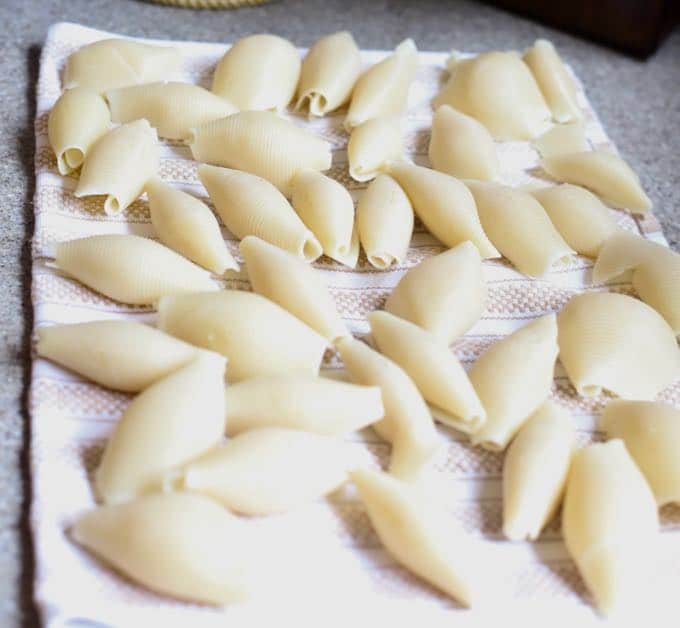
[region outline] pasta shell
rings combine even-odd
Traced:
[[[406,258],[412,235],[414,222],[414,214],[408,197],[396,181],[388,175],[380,174],[361,195],[356,208],[356,223],[360,239],[370,265],[384,271],[394,264],[401,264]]]
[[[453,59],[449,64],[450,78],[434,101],[435,107],[446,104],[476,119],[484,125],[496,140],[528,140],[540,134],[545,127],[550,113],[539,88],[530,70],[517,53],[492,51],[464,60]]]
[[[482,264],[478,251],[472,243],[468,241],[440,254],[427,258],[404,275],[387,299],[385,309],[396,316],[410,321],[431,332],[442,341],[449,344],[468,330],[479,318],[484,310],[487,296],[487,289],[483,274]]]
[[[92,145],[84,160],[79,181],[74,194],[76,198],[94,195],[107,195],[103,208],[107,215],[117,214],[124,210],[143,192],[145,183],[158,172],[160,160],[160,154],[155,131],[146,120],[138,120],[111,130]]]
[[[482,258],[498,257],[500,255],[487,236],[482,228],[473,197],[462,182],[451,176],[428,168],[405,162],[395,162],[389,166],[388,173],[397,180],[408,196],[416,213],[430,232],[444,244],[452,248],[468,239],[479,249]]]
[[[538,201],[530,193],[504,185],[469,181],[467,184],[474,197],[481,222],[484,229],[493,243],[504,256],[521,272],[534,277],[543,276],[555,263],[565,264],[574,252],[563,239]]]
[[[416,487],[405,483],[385,473],[361,469],[350,473],[351,480],[357,486],[361,499],[365,506],[372,525],[385,548],[398,562],[420,577],[452,597],[468,608],[477,596],[472,569],[477,559],[474,555],[475,544],[457,526],[450,515],[435,502],[426,498]]]
[[[634,269],[651,258],[657,250],[669,250],[644,238],[625,231],[619,230],[610,237],[603,243],[592,272],[594,282],[602,283],[618,277],[626,272]]]
[[[119,302],[136,305],[154,304],[161,296],[219,289],[208,273],[168,248],[150,239],[130,234],[107,234],[91,236],[56,244],[56,266],[63,272],[96,291]]]
[[[527,420],[547,398],[552,386],[554,367],[558,352],[556,319],[554,314],[549,314],[533,321],[495,343],[480,356],[467,374],[487,413],[486,423],[472,435],[472,443],[494,451],[502,451]]]
[[[198,349],[149,326],[126,320],[104,320],[81,323],[38,327],[37,353],[105,387],[128,392],[138,392],[167,376],[197,357]]]
[[[407,108],[409,88],[415,77],[418,65],[418,53],[414,42],[410,39],[406,39],[396,47],[394,53],[374,65],[361,75],[355,85],[349,109],[344,122],[345,129],[349,132],[353,128],[370,119],[382,116],[401,114]]]
[[[264,178],[276,186],[285,196],[290,196],[291,181],[297,170],[306,169],[324,171],[331,167],[330,145],[323,139],[270,112],[244,111],[224,118],[203,124],[191,131],[189,141],[193,157],[198,161],[245,171]]]
[[[482,180],[498,180],[500,171],[500,164],[493,139],[486,127],[474,118],[460,112],[448,105],[442,105],[435,111],[432,122],[431,137],[428,150],[429,159],[434,169],[455,177]]]
[[[541,156],[545,158],[568,153],[589,151],[590,147],[586,135],[584,123],[580,121],[556,125],[540,136],[533,142],[533,146],[537,149]]]
[[[237,271],[239,267],[227,248],[217,220],[211,210],[203,203],[191,195],[167,185],[157,178],[152,178],[145,187],[147,193],[152,224],[157,235],[162,242],[192,261],[221,276],[228,269]]]
[[[235,104],[241,110],[283,110],[294,96],[300,75],[301,67],[300,55],[295,47],[287,40],[272,34],[256,34],[239,39],[225,54],[219,62],[215,70],[212,86],[213,92]]]
[[[50,144],[56,156],[59,174],[66,175],[78,169],[82,164],[86,155],[93,144],[107,132],[111,120],[109,110],[104,100],[97,91],[89,88],[77,87],[64,92],[57,101],[50,112],[48,120],[48,135]]]
[[[618,228],[617,222],[608,208],[593,194],[584,188],[569,184],[556,185],[531,191],[532,196],[540,203],[548,215],[552,223],[568,245],[577,253],[590,257],[597,257],[603,244]]]
[[[297,92],[296,110],[307,109],[311,116],[323,116],[337,109],[349,101],[354,86],[361,72],[361,61],[360,52],[351,34],[347,30],[322,37],[310,48],[303,61]]]
[[[68,57],[63,77],[64,89],[80,86],[93,88],[101,92],[115,88],[170,79],[180,70],[183,61],[176,48],[150,45],[123,39],[105,39],[82,47]]]
[[[651,400],[680,376],[680,354],[673,331],[657,312],[637,299],[621,294],[592,292],[573,296],[558,316],[560,358],[569,378],[579,394],[588,397],[599,395],[603,388],[625,399]]]
[[[569,474],[562,516],[562,530],[567,548],[592,594],[600,611],[607,616],[628,599],[638,599],[640,587],[650,572],[645,568],[645,554],[652,549],[658,530],[658,519],[654,498],[644,478],[628,453],[622,441],[618,439],[604,444],[592,444],[578,451],[574,457]]]
[[[249,555],[255,549],[245,541],[238,519],[209,499],[195,494],[158,494],[144,497],[128,503],[112,506],[99,507],[80,516],[72,529],[72,536],[80,544],[137,582],[157,592],[196,602],[223,604],[242,601],[247,597],[252,584],[248,573]]]
[[[511,540],[536,540],[544,526],[553,518],[562,499],[567,479],[571,459],[575,446],[575,429],[570,417],[566,411],[551,401],[546,401],[526,422],[508,448],[503,467],[503,529],[505,536]]]
[[[318,272],[299,258],[254,236],[248,236],[240,243],[240,250],[246,265],[250,282],[254,291],[264,296],[285,309],[330,341],[349,333],[344,323],[337,313],[335,302]]]
[[[599,423],[599,428],[605,432],[608,438],[622,439],[628,451],[650,485],[659,507],[672,503],[680,503],[680,458],[677,453],[680,449],[680,410],[664,403],[654,402],[613,400],[606,406]]]
[[[199,86],[187,83],[175,82],[159,82],[148,84],[125,87],[107,91],[106,96],[111,112],[111,116],[114,122],[126,123],[142,118],[146,118],[162,138],[183,139],[188,137],[190,129],[210,121],[230,115],[238,111],[235,106],[226,100]]]
[[[350,462],[343,441],[303,431],[274,427],[251,429],[231,439],[187,465],[182,472],[183,488],[204,493],[233,510],[246,515],[266,515],[286,511],[323,496],[339,488],[347,480],[347,468]]]
[[[303,374],[280,374],[253,378],[228,386],[225,393],[227,435],[232,436],[246,430],[264,427],[277,427],[303,430],[329,436],[342,436],[365,427],[382,418],[384,414],[380,388],[376,386],[364,386]]]
[[[403,369],[411,377],[426,401],[435,406],[438,412],[432,412],[436,419],[466,432],[476,431],[486,420],[486,413],[462,366],[447,344],[414,324],[383,311],[375,311],[368,315],[372,334],[379,350]]]
[[[547,173],[559,181],[581,185],[590,189],[606,202],[625,209],[633,213],[647,213],[653,204],[642,188],[636,174],[622,158],[615,154],[603,151],[588,151],[555,155],[542,160],[541,165]]]
[[[379,435],[392,444],[392,455],[389,469],[392,474],[406,480],[414,479],[436,452],[439,446],[437,433],[427,407],[414,382],[400,367],[362,342],[349,337],[344,337],[337,342],[337,349],[352,381],[360,384],[381,387],[384,407],[384,418],[372,425]]]
[[[160,488],[164,473],[169,469],[187,462],[217,444],[223,436],[225,425],[224,374],[226,359],[215,354],[203,352],[197,359],[152,385],[134,399],[117,423],[105,449],[101,463],[95,474],[96,491],[105,503],[119,503]]]
[[[373,118],[353,128],[347,146],[350,176],[357,181],[364,182],[375,178],[390,162],[401,158],[404,148],[400,120],[395,116]]]
[[[237,290],[225,290],[214,293],[202,293],[180,297],[162,298],[158,304],[158,324],[161,329],[192,344],[218,352],[229,358],[228,381],[233,382],[260,375],[294,372],[317,373],[327,344],[326,340],[283,309],[259,295]]]
[[[307,261],[313,261],[322,254],[322,248],[315,236],[303,223],[286,199],[274,186],[264,179],[244,172],[201,164],[198,168],[198,175],[213,202],[218,213],[229,230],[238,238],[242,239],[249,235],[254,235]]]

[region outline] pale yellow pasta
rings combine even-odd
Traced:
[[[295,47],[287,40],[272,34],[256,34],[239,39],[224,55],[217,65],[213,78],[212,91],[233,103],[241,110],[283,110],[293,98],[300,77],[301,65],[300,55]]]
[[[160,154],[156,132],[147,121],[142,119],[115,128],[98,139],[90,148],[84,160],[79,181],[74,193],[76,198],[94,195],[106,195],[104,210],[107,215],[117,214],[126,209],[143,191],[145,183],[158,172],[160,161]]]
[[[554,367],[558,352],[556,319],[554,314],[549,314],[532,321],[511,334],[496,342],[479,357],[467,374],[487,414],[487,419],[481,429],[472,434],[472,442],[492,451],[502,451],[526,421],[548,397],[552,386]]]
[[[584,122],[580,121],[556,125],[540,136],[532,144],[544,158],[567,153],[590,151],[590,146],[586,137]]]
[[[92,236],[58,243],[56,247],[56,266],[64,273],[76,279],[88,287],[116,301],[134,305],[154,304],[161,296],[201,291],[217,290],[218,286],[211,279],[209,273],[190,262],[170,249],[150,239],[130,234],[112,234]]]
[[[652,489],[658,506],[674,503],[680,503],[680,442],[680,411],[672,406],[658,402],[632,401],[613,400],[609,402],[600,419],[599,429],[605,432],[608,438],[622,439],[627,449]]]
[[[590,189],[608,203],[635,213],[646,213],[652,208],[652,202],[641,187],[638,176],[622,158],[610,152],[597,150],[591,151],[560,154],[545,158],[540,163],[547,173],[559,181],[581,185]]]
[[[81,323],[38,327],[37,353],[105,387],[128,392],[139,392],[198,357],[198,349],[149,326],[126,320],[103,320]]]
[[[451,515],[413,486],[382,472],[362,469],[350,472],[350,479],[356,485],[373,527],[385,548],[398,562],[463,605],[469,607],[478,596],[478,583],[473,571],[475,564],[479,561],[475,544],[456,524]]]
[[[354,127],[372,118],[389,115],[399,115],[407,108],[409,89],[415,77],[418,65],[418,54],[415,44],[410,38],[400,43],[395,49],[394,53],[371,67],[361,75],[355,85],[347,115],[344,122],[345,129],[349,132]]]
[[[432,234],[448,247],[453,247],[467,240],[471,241],[478,249],[483,258],[499,257],[500,255],[483,230],[472,195],[462,182],[450,175],[403,161],[391,163],[386,172],[396,179],[408,196],[417,215]]]
[[[592,272],[594,282],[603,283],[616,278],[646,262],[662,249],[671,251],[662,246],[628,231],[620,230],[611,235],[602,245]]]
[[[474,198],[481,223],[494,246],[521,272],[538,278],[548,272],[553,265],[567,263],[574,252],[564,240],[551,221],[541,204],[528,192],[500,184],[468,181],[467,184]]]
[[[224,117],[237,112],[237,108],[228,101],[197,85],[179,82],[159,82],[107,90],[106,96],[111,112],[113,122],[126,123],[145,117],[162,138],[185,139],[189,136],[189,130],[209,121]]]
[[[249,543],[239,520],[213,501],[200,495],[190,494],[155,494],[124,504],[100,507],[79,516],[70,532],[74,540],[133,580],[159,593],[197,602],[221,605],[241,601],[247,598],[254,581],[248,570],[255,548]]]
[[[430,141],[428,151],[429,160],[434,169],[459,178],[482,180],[495,180],[499,179],[500,164],[493,139],[488,131],[481,122],[445,104],[438,107],[433,115]]]
[[[145,189],[148,197],[151,220],[155,231],[161,242],[197,264],[219,275],[223,275],[226,270],[238,270],[239,266],[227,248],[217,220],[211,210],[203,203],[191,195],[165,184],[159,178],[155,177],[147,182]]]
[[[368,181],[376,177],[390,162],[401,158],[404,149],[400,119],[396,116],[384,116],[370,119],[352,128],[347,147],[350,175],[354,180],[362,182]]]
[[[449,63],[450,78],[434,101],[436,107],[447,104],[481,122],[496,140],[526,140],[537,136],[545,129],[550,112],[530,70],[517,53],[493,51],[464,59],[452,58]]]
[[[198,168],[198,174],[226,227],[238,238],[242,239],[249,235],[254,235],[307,261],[312,261],[318,258],[323,252],[320,244],[312,232],[307,228],[286,199],[271,183],[257,176],[240,171],[201,164]]]
[[[651,400],[680,376],[680,354],[673,331],[662,317],[648,305],[632,297],[614,293],[592,292],[573,296],[558,316],[560,359],[578,394],[588,397],[596,396],[605,389],[625,399]]]
[[[248,236],[240,243],[240,250],[245,262],[250,282],[253,290],[281,306],[323,336],[332,341],[349,333],[337,311],[335,303],[324,282],[320,273],[298,257],[254,236]]]
[[[375,311],[368,315],[372,335],[379,350],[403,369],[412,379],[427,402],[436,408],[432,415],[438,420],[465,432],[473,432],[480,428],[486,418],[486,413],[461,364],[446,342],[441,340],[414,324],[384,311]]]
[[[63,77],[63,87],[67,89],[78,86],[92,88],[102,92],[113,88],[172,79],[181,69],[182,61],[181,55],[175,48],[152,45],[121,39],[105,39],[82,47],[68,57]]]
[[[360,52],[351,34],[345,30],[321,38],[311,47],[302,62],[301,74],[297,90],[297,101],[295,107],[298,111],[306,109],[310,116],[323,116],[337,109],[349,101],[352,91],[361,71],[361,61]]]
[[[593,194],[584,188],[570,184],[546,187],[531,191],[532,196],[543,206],[551,221],[566,243],[577,253],[590,257],[596,257],[605,241],[618,230],[617,222],[609,209]]]
[[[108,131],[111,119],[109,111],[105,101],[97,91],[87,87],[77,87],[64,92],[57,101],[50,112],[48,120],[48,136],[50,144],[56,156],[59,174],[66,175],[78,169],[82,164],[86,155],[93,144]]]
[[[330,144],[318,136],[271,112],[255,111],[244,111],[224,118],[206,123],[191,130],[189,141],[193,157],[198,161],[245,171],[261,177],[274,184],[284,195],[289,196],[292,177],[301,169],[326,170],[331,166]]]
[[[107,443],[100,465],[95,474],[95,487],[98,495],[106,503],[120,503],[160,488],[165,472],[171,468],[189,461],[217,444],[224,434],[225,420],[224,378],[226,359],[216,354],[202,351],[197,359],[147,388],[132,401],[116,424],[113,433]]]
[[[574,456],[569,473],[562,515],[562,530],[567,549],[575,562],[601,613],[607,615],[639,598],[640,590],[651,575],[646,562],[658,535],[658,520],[655,499],[643,476],[628,453],[622,441],[617,439],[604,444],[592,444],[578,451]]]
[[[570,416],[563,408],[547,400],[524,424],[508,448],[503,467],[503,533],[509,540],[536,540],[544,527],[555,515],[563,496],[572,455],[575,448],[575,429]]]
[[[388,175],[380,174],[372,181],[360,197],[356,209],[356,223],[361,244],[371,265],[384,271],[394,264],[401,264],[406,258],[414,226],[414,214],[409,199],[396,181]]]
[[[165,331],[189,343],[218,352],[228,357],[227,380],[233,382],[260,375],[294,372],[317,374],[327,343],[325,339],[276,304],[257,294],[235,290],[224,290],[214,293],[202,293],[161,299],[158,304],[158,326]]]
[[[478,320],[485,308],[487,296],[487,287],[484,279],[481,260],[477,248],[468,241],[440,254],[427,258],[411,269],[404,275],[387,299],[385,308],[388,312],[410,321],[431,332],[441,340],[449,344],[468,330]]]

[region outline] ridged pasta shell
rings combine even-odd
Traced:
[[[564,154],[589,151],[590,147],[586,135],[585,126],[582,121],[577,121],[564,124],[556,125],[534,140],[533,145],[543,158]]]
[[[362,182],[368,181],[376,177],[391,162],[401,158],[404,150],[400,119],[396,116],[386,116],[371,119],[356,126],[352,129],[347,148],[350,175],[354,180]]]

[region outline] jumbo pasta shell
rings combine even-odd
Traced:
[[[579,121],[556,125],[541,135],[532,143],[534,148],[538,151],[543,158],[546,158],[558,155],[579,152],[590,151],[590,146],[586,136],[586,132],[584,122],[579,120]]]
[[[398,116],[385,116],[383,117],[373,118],[353,128],[348,142],[347,149],[350,176],[356,181],[363,182],[373,179],[392,162],[401,158],[404,150],[401,126]]]

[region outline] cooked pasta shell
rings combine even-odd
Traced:
[[[252,560],[253,546],[247,542],[238,519],[213,501],[200,495],[190,494],[158,494],[141,498],[129,503],[96,508],[80,516],[70,532],[77,542],[135,581],[157,592],[188,600],[220,605],[245,600],[252,585],[247,567]]]
[[[281,374],[251,378],[227,387],[225,395],[227,435],[231,436],[246,430],[263,427],[277,427],[303,430],[329,436],[342,436],[365,427],[382,418],[384,414],[380,388],[376,386],[363,386],[306,374]]]
[[[413,231],[414,215],[409,199],[396,181],[388,175],[381,174],[363,191],[356,208],[356,223],[361,244],[371,265],[381,270],[386,270],[393,264],[398,264],[405,261]]]
[[[237,112],[237,108],[228,101],[197,85],[178,82],[159,82],[147,84],[125,87],[107,91],[106,96],[111,112],[113,122],[126,123],[145,117],[162,138],[184,139],[189,136],[189,130],[202,124]]]
[[[628,451],[645,477],[653,492],[659,507],[672,503],[680,503],[680,439],[680,410],[661,402],[631,401],[613,400],[607,405],[600,419],[599,428],[605,432],[608,438],[622,439]]]
[[[38,327],[37,353],[105,387],[128,392],[138,392],[165,377],[197,357],[198,349],[149,326],[126,320],[103,320],[81,323]]]
[[[300,55],[295,47],[287,40],[272,34],[256,34],[239,39],[224,55],[215,69],[212,86],[212,91],[233,103],[241,110],[283,110],[294,96],[300,75],[301,67]]]
[[[545,158],[540,163],[548,174],[560,181],[581,185],[590,189],[606,202],[634,213],[646,213],[652,208],[652,202],[641,187],[638,176],[621,157],[609,152],[595,150],[591,151],[560,154]]]
[[[571,459],[575,446],[575,429],[569,414],[561,407],[547,400],[524,424],[508,448],[503,467],[503,533],[509,540],[536,540],[544,526],[553,518],[562,499],[567,479]]]
[[[617,222],[608,208],[593,194],[584,188],[569,184],[562,184],[530,191],[532,196],[542,205],[556,229],[564,239],[568,246],[578,253],[590,257],[597,257],[602,245],[612,234],[618,230]]]
[[[253,236],[248,236],[240,243],[240,250],[245,262],[253,290],[281,306],[330,341],[349,333],[344,323],[338,314],[335,303],[319,272],[294,255]]]
[[[564,264],[574,252],[564,240],[553,224],[541,204],[528,192],[499,184],[468,181],[468,186],[474,198],[481,223],[493,244],[520,272],[536,277],[542,276],[554,265],[558,263]]]
[[[349,101],[354,86],[361,72],[361,61],[360,52],[351,34],[345,30],[324,37],[316,41],[303,60],[297,92],[296,110],[307,109],[310,116],[323,116],[335,110]]]
[[[535,137],[545,128],[550,112],[531,72],[520,56],[514,52],[491,51],[468,59],[458,60],[453,57],[449,63],[450,78],[434,101],[436,107],[447,104],[481,122],[496,140],[526,140]]]
[[[558,316],[560,359],[578,394],[588,397],[599,395],[603,388],[625,399],[651,400],[680,376],[680,354],[673,331],[662,317],[648,305],[632,297],[614,293],[591,292],[573,296]]]
[[[404,148],[400,120],[395,116],[387,116],[370,119],[358,125],[352,129],[347,148],[350,175],[354,180],[362,182],[368,181],[376,177],[390,162],[401,158]]]
[[[387,299],[384,309],[395,315],[410,321],[431,332],[441,340],[450,343],[467,331],[479,318],[484,310],[487,296],[487,289],[483,274],[482,264],[477,248],[468,241],[440,254],[427,258],[404,275]]]
[[[50,112],[48,120],[48,135],[50,144],[56,156],[59,174],[66,175],[78,169],[82,164],[86,155],[93,144],[108,131],[111,119],[109,111],[105,101],[97,91],[87,87],[77,87],[64,92],[57,101]]]
[[[349,132],[352,128],[370,119],[382,116],[401,114],[407,108],[409,88],[415,77],[418,65],[418,53],[414,42],[410,39],[406,39],[396,47],[394,53],[371,67],[361,75],[354,88],[349,109],[344,122],[345,129]]]
[[[100,92],[115,88],[170,79],[180,70],[182,63],[181,56],[176,48],[151,45],[123,39],[105,39],[82,47],[70,55],[67,60],[63,78],[64,88],[68,89],[77,86],[94,88]]]
[[[592,594],[599,610],[606,615],[619,608],[629,599],[638,599],[639,589],[650,574],[645,564],[645,555],[652,550],[658,531],[658,517],[653,495],[642,474],[628,453],[622,441],[617,439],[604,444],[592,444],[578,451],[574,456],[569,473],[562,515],[562,530],[567,548]]]
[[[442,105],[435,111],[432,121],[431,137],[428,150],[429,161],[434,169],[456,177],[480,180],[495,180],[499,179],[500,164],[493,140],[488,130],[480,122],[448,105]]]
[[[590,151],[590,147],[586,135],[584,123],[580,121],[556,125],[540,136],[533,142],[533,146],[537,149],[541,156],[545,158],[567,153]]]
[[[307,228],[286,199],[271,183],[257,176],[240,171],[201,164],[198,168],[198,175],[213,202],[218,213],[229,230],[237,237],[242,239],[249,235],[253,235],[292,253],[308,262],[318,258],[323,252],[320,244],[312,232]]]
[[[441,172],[402,161],[391,164],[387,171],[402,187],[408,196],[417,215],[432,234],[448,247],[453,247],[467,240],[471,241],[478,249],[482,258],[499,257],[500,255],[483,230],[472,195],[462,182],[451,176]]]
[[[415,487],[382,472],[361,469],[350,472],[350,479],[356,486],[367,511],[372,525],[386,549],[398,562],[420,577],[455,599],[468,608],[477,596],[476,583],[472,570],[478,559],[475,555],[475,545],[456,524],[452,517],[434,501],[428,498]]]
[[[372,335],[379,350],[403,369],[412,378],[425,400],[435,407],[434,417],[447,424],[466,432],[478,430],[486,419],[486,413],[460,362],[445,342],[414,324],[384,311],[375,311],[368,315]]]
[[[657,251],[665,248],[644,238],[622,230],[613,234],[603,243],[592,272],[594,282],[602,283],[618,277],[624,273],[634,269],[644,262],[648,261]]]
[[[136,305],[153,304],[162,296],[219,289],[208,273],[168,248],[150,239],[130,234],[106,234],[90,236],[56,244],[56,266],[63,272],[96,291],[119,302]]]
[[[105,449],[100,465],[95,474],[95,486],[98,494],[105,503],[119,503],[160,488],[164,474],[169,469],[189,461],[217,444],[223,436],[225,424],[224,372],[226,360],[217,354],[202,352],[197,359],[152,385],[134,399],[117,423]]]
[[[106,195],[104,210],[107,215],[117,214],[124,210],[143,192],[145,183],[158,172],[160,155],[156,132],[146,120],[138,120],[113,129],[98,139],[91,147],[84,160],[79,181],[74,194],[76,198],[94,195]]]
[[[326,141],[304,129],[270,112],[254,111],[244,111],[224,118],[206,123],[191,130],[189,141],[194,160],[245,171],[261,177],[274,184],[284,195],[289,196],[291,181],[296,172],[301,169],[326,170],[331,167],[331,155],[330,146]]]
[[[549,314],[533,321],[495,343],[480,356],[467,374],[487,414],[487,419],[484,425],[472,435],[472,442],[490,450],[502,451],[526,421],[548,397],[552,386],[554,367],[558,352],[556,319],[554,314]]]
[[[253,293],[235,290],[225,290],[214,293],[202,293],[161,299],[158,304],[159,327],[165,331],[192,344],[218,352],[229,358],[228,381],[233,382],[260,375],[293,372],[317,373],[327,344],[326,340],[279,306],[263,297]]]

